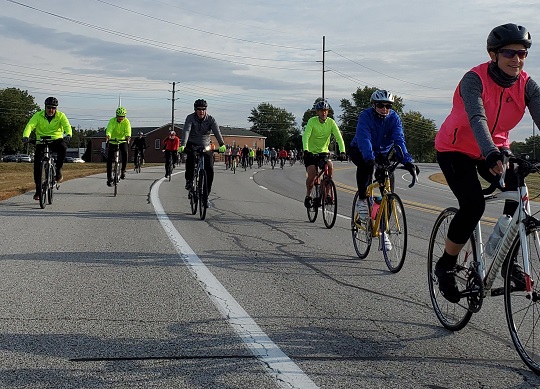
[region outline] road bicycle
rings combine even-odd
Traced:
[[[314,180],[314,184],[310,193],[311,200],[307,211],[308,218],[311,223],[316,222],[319,206],[321,208],[323,219],[326,228],[331,229],[335,223],[337,215],[337,192],[335,184],[329,175],[328,158],[328,153],[321,153],[317,155],[324,158],[320,161],[321,166],[315,165],[316,167],[317,173]]]
[[[122,139],[111,138],[109,141],[109,147],[114,146],[114,157],[112,173],[113,185],[113,193],[116,198],[118,191],[118,184],[120,180],[120,176],[119,172],[120,168],[119,155],[119,145]]]
[[[210,151],[213,152],[219,152],[216,150],[211,150],[210,147],[199,146],[191,150],[194,154],[194,172],[192,186],[189,188],[188,197],[190,201],[191,211],[194,215],[199,208],[199,216],[201,220],[205,220],[208,204],[208,187],[207,176],[205,168],[205,161],[204,154]]]
[[[59,189],[59,186],[56,182],[56,163],[55,158],[49,146],[54,140],[52,140],[51,136],[41,136],[39,140],[32,141],[32,143],[44,145],[43,154],[40,162],[39,183],[37,190],[39,197],[40,209],[45,209],[47,202],[50,206],[53,203],[54,189]]]
[[[234,175],[236,173],[237,163],[238,163],[237,160],[238,157],[236,156],[232,156],[231,159],[231,169],[233,172]]]
[[[137,150],[136,149],[136,154],[134,162],[134,170],[137,174],[141,172],[142,158],[141,151]]]
[[[169,157],[168,161],[166,165],[166,177],[168,177],[169,183],[171,180],[173,171],[174,171],[175,166],[175,162],[176,156],[175,152],[171,151],[169,151]],[[164,152],[167,153],[167,152],[168,151]]]
[[[531,214],[528,189],[524,179],[528,174],[540,172],[540,162],[512,156],[505,155],[503,165],[504,171],[499,182],[499,189],[504,188],[504,178],[509,160],[511,169],[515,169],[518,185],[517,191],[504,191],[493,195],[496,185],[492,185],[488,190],[484,191],[486,203],[502,200],[511,200],[517,202],[518,206],[506,231],[491,256],[485,252],[480,221],[458,258],[458,263],[454,271],[461,299],[456,304],[447,300],[439,293],[438,280],[434,272],[436,263],[444,251],[448,228],[458,209],[452,207],[443,210],[435,222],[429,243],[427,269],[430,298],[437,318],[445,328],[454,331],[463,329],[471,318],[472,314],[480,311],[485,297],[504,295],[505,314],[509,331],[517,352],[526,365],[535,373],[540,375],[540,329],[539,325],[540,297],[540,241],[539,237],[540,221]],[[505,286],[494,288],[494,282],[501,268]]]
[[[400,162],[403,154],[400,147],[393,145],[385,159],[377,164],[375,171],[375,181],[367,187],[366,192],[368,213],[366,218],[361,218],[358,214],[357,202],[359,201],[359,192],[357,191],[354,197],[351,214],[351,228],[353,245],[357,255],[361,259],[366,258],[372,245],[373,238],[379,238],[379,249],[383,254],[388,269],[393,273],[399,272],[403,266],[405,260],[407,247],[407,225],[405,211],[402,201],[398,195],[392,191],[390,178]],[[414,173],[409,189],[413,187],[418,179]],[[381,196],[376,197],[375,189],[379,189]]]

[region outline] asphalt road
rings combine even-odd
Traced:
[[[29,193],[0,202],[1,239],[0,257],[0,387],[5,388],[475,388],[539,388],[540,378],[528,370],[513,348],[506,325],[502,297],[487,299],[481,311],[458,333],[450,333],[439,324],[429,301],[426,271],[427,244],[433,223],[440,209],[456,203],[446,188],[427,179],[430,173],[438,171],[435,165],[421,165],[420,183],[409,190],[406,171],[396,174],[396,190],[405,202],[409,231],[409,249],[404,267],[398,275],[387,271],[381,252],[373,249],[365,260],[357,260],[352,244],[348,218],[355,184],[353,164],[336,163],[340,215],[333,230],[326,230],[321,218],[310,224],[303,206],[305,173],[303,166],[230,172],[217,164],[211,207],[204,222],[190,213],[182,171],[177,169],[171,182],[162,180],[162,168],[145,168],[140,175],[130,171],[119,187],[119,196],[113,197],[103,174],[63,183],[52,204],[42,211]],[[489,211],[487,221],[493,221],[498,210]]]

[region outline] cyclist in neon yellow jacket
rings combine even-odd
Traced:
[[[116,116],[110,119],[106,128],[106,139],[109,144],[107,162],[107,185],[112,187],[112,164],[116,150],[120,149],[121,159],[121,179],[125,179],[125,173],[128,155],[128,146],[131,136],[131,128],[130,121],[126,118],[127,110],[123,107],[118,107],[116,111]]]
[[[317,116],[310,118],[307,123],[302,136],[302,141],[304,152],[304,162],[307,173],[306,186],[306,196],[304,204],[306,208],[310,208],[313,200],[310,195],[317,172],[316,166],[320,166],[325,157],[318,155],[321,153],[329,153],[328,147],[333,134],[338,144],[342,159],[345,154],[345,145],[340,131],[336,123],[332,118],[328,118],[328,114],[330,106],[326,100],[322,100],[316,103],[315,108]],[[333,165],[331,161],[328,161],[328,168],[329,176],[333,177]]]
[[[49,146],[50,150],[57,153],[56,166],[56,181],[59,182],[63,181],[62,169],[64,161],[66,155],[67,143],[72,135],[72,128],[65,114],[57,110],[58,100],[54,97],[48,97],[45,101],[45,109],[35,113],[27,124],[23,132],[23,142],[27,143],[31,134],[35,129],[36,138],[39,142],[42,136],[50,136],[53,141]],[[36,192],[34,196],[34,200],[39,200],[39,186],[40,164],[44,149],[44,145],[37,143],[34,158],[34,179],[36,187]]]

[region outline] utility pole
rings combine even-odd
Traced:
[[[175,97],[175,86],[176,82],[172,82],[173,89],[169,92],[172,92],[172,109],[171,126],[171,130],[174,130],[174,113],[175,109],[174,106],[176,98]]]
[[[322,97],[324,101],[325,95],[325,36],[323,36],[322,45]]]
[[[326,73],[325,66],[325,52],[326,54],[327,50],[325,50],[325,36],[323,36],[322,53],[322,61],[315,61],[317,62],[321,62],[322,64],[322,98],[325,99],[325,71]]]

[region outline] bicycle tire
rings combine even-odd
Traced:
[[[434,272],[436,263],[442,255],[444,251],[448,227],[451,221],[458,210],[454,207],[450,207],[441,212],[435,222],[430,238],[428,249],[427,272],[430,297],[437,318],[444,327],[452,331],[456,331],[460,330],[466,326],[472,316],[473,312],[466,306],[462,302],[464,299],[457,303],[453,303],[445,299],[440,292],[438,286],[438,280]],[[477,260],[474,237],[475,236],[471,235],[468,248],[464,248],[461,252],[458,258],[458,264],[462,265],[465,258],[472,254],[473,261]],[[461,279],[468,279],[465,274],[469,271],[466,268],[455,275]]]
[[[114,195],[116,198],[118,190],[117,189],[117,185],[119,180],[118,173],[119,165],[118,167],[118,162],[115,161],[114,166],[113,177],[114,191]]]
[[[170,159],[168,166],[168,178],[169,182],[171,181],[173,169],[172,156],[171,154]]]
[[[359,259],[365,259],[369,253],[371,247],[372,241],[372,223],[370,218],[365,220],[361,220],[358,216],[357,207],[356,205],[359,197],[359,192],[357,191],[354,197],[352,206],[351,219],[351,228],[353,244],[356,253]]]
[[[199,214],[200,220],[204,220],[206,216],[207,208],[208,193],[207,182],[206,171],[202,170],[199,173]]]
[[[53,202],[54,190],[55,184],[54,180],[55,180],[56,171],[54,165],[49,164],[49,169],[48,178],[47,183],[48,181],[47,190],[47,202],[50,206]]]
[[[532,288],[532,295],[524,291],[520,291],[515,288],[514,271],[517,264],[523,264],[523,256],[519,236],[515,240],[505,260],[508,264],[505,276],[504,293],[504,302],[507,322],[511,337],[517,352],[523,361],[535,374],[540,375],[540,324],[538,320],[538,314],[540,307],[540,266],[539,249],[536,244],[538,231],[537,227],[529,229],[526,233],[527,247]],[[516,269],[517,272],[524,269]]]
[[[48,162],[43,160],[42,160],[40,165],[39,188],[37,188],[39,195],[39,199],[40,209],[44,209],[46,205],[47,188],[48,182]]]
[[[327,178],[324,185],[325,187],[322,191],[324,195],[322,195],[322,214],[324,223],[327,228],[330,229],[334,226],[337,216],[337,192],[335,184],[331,178]],[[327,201],[330,199],[332,201]]]
[[[403,204],[399,196],[393,192],[386,195],[386,204],[384,208],[379,208],[379,212],[383,212],[381,222],[381,246],[386,264],[389,270],[393,273],[399,272],[403,267],[407,251],[407,224],[405,212]],[[387,249],[386,239],[388,239],[390,244],[391,250]]]
[[[310,193],[311,198],[311,202],[310,207],[307,208],[308,221],[309,220],[312,224],[316,221],[318,213],[318,202],[317,204],[318,194],[317,185],[313,185],[313,186]]]

